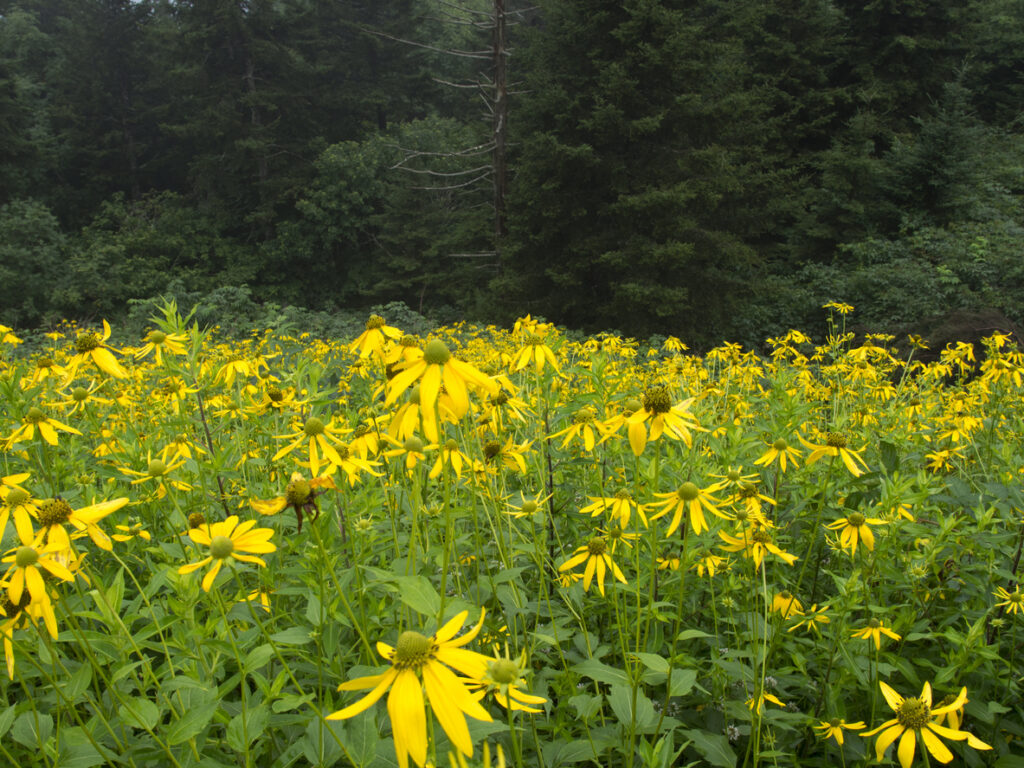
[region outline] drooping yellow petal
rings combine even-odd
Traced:
[[[943,742],[930,730],[927,727],[921,730],[922,738],[926,747],[933,757],[942,763],[947,763],[952,761],[953,755]]]
[[[418,766],[423,766],[426,760],[428,743],[426,729],[426,720],[420,680],[412,670],[406,669],[398,673],[388,698],[387,707],[392,728],[395,748],[400,768],[407,768],[409,754]]]
[[[916,747],[916,731],[907,728],[900,739],[897,752],[902,768],[911,768]]]
[[[368,677],[358,678],[339,685],[339,690],[358,690],[373,686],[372,690],[360,700],[327,716],[326,719],[333,720],[347,719],[363,712],[377,702],[390,687],[399,672],[393,667],[381,675]]]

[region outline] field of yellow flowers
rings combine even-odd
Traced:
[[[10,329],[0,331],[2,507],[0,756],[12,766],[427,766],[614,767],[912,765],[1024,766],[1021,555],[1024,538],[1024,359],[1008,335],[948,347],[927,363],[895,354],[891,337],[847,333],[848,305],[831,304],[828,337],[816,341],[797,331],[768,341],[763,356],[728,343],[696,357],[675,337],[655,349],[609,334],[577,340],[527,316],[509,330],[458,324],[418,339],[372,315],[360,337],[336,342],[259,331],[243,341],[220,339],[165,304],[144,340],[113,340],[110,329],[64,326],[29,353]]]

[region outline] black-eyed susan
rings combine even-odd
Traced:
[[[389,340],[396,341],[402,338],[402,330],[387,325],[385,320],[381,315],[371,314],[366,322],[364,331],[349,345],[349,350],[354,353],[358,352],[361,359],[372,355],[382,360]]]
[[[594,536],[586,544],[576,549],[572,557],[559,567],[559,572],[565,572],[585,563],[585,568],[583,576],[583,589],[587,592],[596,574],[598,587],[601,594],[605,594],[604,582],[606,573],[610,572],[618,580],[623,583],[628,583],[623,573],[612,559],[607,540],[602,536]]]
[[[656,386],[645,391],[641,403],[641,408],[626,419],[630,444],[634,454],[640,457],[647,442],[657,440],[663,433],[674,439],[683,441],[688,447],[692,445],[692,431],[703,431],[699,424],[689,409],[695,398],[690,398],[674,405],[668,388],[664,386]],[[649,424],[649,431],[645,428]]]
[[[710,529],[704,516],[704,509],[717,516],[724,517],[718,507],[721,501],[711,495],[721,487],[716,483],[702,489],[690,480],[680,485],[676,491],[655,494],[655,497],[665,500],[651,504],[651,508],[661,508],[660,512],[651,516],[651,520],[656,520],[671,512],[672,517],[665,536],[670,536],[679,528],[684,514],[688,513],[690,528],[694,534]]]
[[[825,434],[825,444],[815,444],[805,440],[802,436],[798,436],[802,444],[811,451],[805,463],[809,466],[824,456],[839,457],[852,476],[859,477],[869,468],[858,451],[848,448],[848,440],[845,434],[833,431]]]
[[[305,513],[312,524],[319,515],[317,497],[330,489],[336,489],[333,479],[328,476],[319,476],[307,480],[301,473],[295,472],[291,476],[283,495],[264,500],[254,499],[250,500],[250,505],[260,514],[269,516],[278,514],[287,507],[291,507],[295,512],[297,521],[297,530],[301,533]]]
[[[198,562],[184,565],[177,570],[180,575],[187,575],[207,565],[213,564],[201,582],[203,590],[209,592],[218,574],[228,558],[265,567],[265,561],[256,555],[274,552],[277,546],[269,541],[275,531],[268,528],[255,528],[256,520],[251,520],[240,523],[238,516],[232,515],[223,521],[211,524],[205,523],[191,529],[188,533],[192,541],[198,545],[208,547],[208,556]]]
[[[52,446],[58,446],[57,429],[71,434],[81,435],[81,431],[48,417],[42,409],[36,406],[31,406],[27,410],[20,426],[9,436],[5,440],[8,448],[21,441],[33,439],[37,430],[44,441]]]
[[[874,537],[870,525],[884,525],[888,521],[878,518],[867,518],[862,513],[855,511],[823,527],[840,532],[840,546],[844,549],[849,549],[851,556],[855,555],[858,542],[862,542],[869,551],[874,551]]]
[[[861,730],[867,727],[864,723],[860,721],[852,723],[847,723],[843,718],[833,718],[827,721],[819,721],[819,725],[813,727],[819,732],[819,737],[823,739],[833,739],[839,745],[844,745],[844,731],[849,730]]]
[[[492,379],[471,365],[453,356],[445,343],[439,339],[432,339],[424,346],[422,358],[411,363],[393,377],[388,384],[385,405],[390,405],[415,382],[419,381],[420,391],[419,401],[424,435],[434,443],[438,440],[437,422],[437,403],[442,384],[451,400],[455,417],[462,418],[469,411],[468,385],[478,386],[493,396],[499,392],[499,386]]]
[[[881,636],[884,635],[894,640],[900,641],[901,636],[885,626],[883,621],[872,617],[863,628],[852,632],[852,637],[856,638],[873,640],[876,646],[876,650],[880,650],[881,640]]]
[[[932,691],[930,683],[925,681],[920,697],[905,698],[884,682],[878,682],[884,698],[896,716],[873,730],[860,734],[863,738],[878,734],[875,746],[877,762],[881,762],[888,748],[899,738],[897,755],[902,768],[911,768],[918,740],[922,741],[932,757],[944,764],[953,761],[953,755],[939,737],[955,741],[964,741],[974,749],[987,750],[992,747],[968,732],[939,725],[939,719],[948,712],[962,708],[967,700],[966,687],[962,688],[959,694],[951,703],[937,707],[932,707]]]
[[[484,612],[476,625],[460,637],[456,637],[469,613],[463,610],[429,637],[411,629],[402,633],[394,647],[378,641],[377,652],[392,665],[381,674],[353,679],[338,686],[339,691],[371,690],[367,695],[353,704],[326,716],[326,720],[343,720],[364,712],[390,690],[387,705],[399,768],[407,768],[409,757],[419,767],[426,763],[429,743],[424,702],[424,692],[433,712],[454,747],[467,756],[473,756],[473,746],[465,716],[490,723],[493,719],[466,685],[483,678],[491,661],[489,657],[464,647],[476,637],[483,624]],[[455,676],[453,669],[461,673],[468,681]]]
[[[78,334],[75,341],[75,354],[70,358],[67,368],[69,377],[74,377],[81,366],[89,362],[93,363],[103,372],[114,378],[123,379],[129,376],[128,371],[124,369],[114,356],[113,352],[117,351],[105,344],[111,335],[111,329],[107,321],[103,320],[103,330],[102,335],[92,331],[83,331]]]

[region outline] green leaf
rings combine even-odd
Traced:
[[[213,700],[187,710],[181,718],[171,723],[167,731],[167,741],[170,746],[185,742],[199,734],[211,721],[218,708],[218,701]]]
[[[35,749],[41,748],[53,733],[53,718],[47,714],[26,711],[16,719],[11,729],[11,737],[19,743],[27,747]]]
[[[710,764],[722,768],[736,768],[737,758],[731,748],[727,737],[720,734],[714,734],[699,730],[688,730],[683,732],[686,737],[692,740],[694,749]]]
[[[629,679],[625,672],[605,664],[596,659],[588,659],[573,666],[571,670],[578,674],[606,684],[629,686]]]
[[[63,686],[63,691],[68,703],[75,703],[87,689],[92,680],[93,672],[91,664],[82,664],[71,676]]]
[[[347,744],[349,755],[358,767],[366,766],[372,763],[377,753],[377,746],[380,740],[380,736],[374,721],[373,717],[358,717],[348,722],[346,730]]]
[[[80,727],[61,727],[58,738],[58,754],[55,768],[89,768],[107,762],[103,755],[92,744],[87,733]]]
[[[697,629],[689,629],[681,632],[677,637],[677,642],[684,642],[688,640],[702,638],[708,638],[713,636]]]
[[[441,602],[440,597],[433,585],[422,575],[396,577],[394,581],[399,589],[399,596],[403,603],[422,615],[436,618],[440,610]]]
[[[251,651],[247,654],[243,662],[243,666],[246,671],[251,673],[262,668],[270,659],[274,654],[274,648],[269,644],[262,644]]]
[[[159,707],[148,699],[132,697],[119,707],[119,714],[123,721],[133,727],[145,730],[153,730],[159,718]]]
[[[293,694],[288,694],[281,697],[271,705],[272,710],[276,713],[288,711],[301,708],[305,704],[314,699],[314,694],[308,694],[301,696]]]
[[[10,729],[16,714],[14,705],[7,708],[0,716],[0,737],[4,736]]]
[[[898,471],[900,462],[899,455],[896,445],[887,441],[880,441],[879,446],[880,460],[887,473],[891,475]]]
[[[628,686],[612,685],[607,699],[619,722],[628,728],[632,725],[637,730],[642,730],[654,724],[657,717],[651,702],[642,691],[636,690],[636,709],[633,708],[633,690]]]
[[[309,763],[320,768],[328,768],[340,759],[342,752],[339,742],[345,743],[344,723],[337,721],[327,721],[319,717],[314,717],[307,727],[303,742],[303,752]]]
[[[321,602],[317,596],[310,594],[308,597],[308,601],[305,614],[307,620],[312,626],[317,627],[321,626],[327,617],[327,612],[324,610]]]
[[[670,667],[669,662],[663,657],[657,654],[647,653],[636,653],[632,655],[649,669],[657,673],[668,674]]]
[[[688,669],[673,669],[671,676],[669,696],[683,696],[689,694],[696,682],[697,676],[696,670]]]
[[[237,715],[230,721],[226,730],[226,738],[229,746],[239,752],[245,752],[250,745],[261,736],[267,725],[269,717],[269,713],[264,703],[258,706],[247,709],[245,713]]]
[[[309,630],[302,627],[295,626],[284,630],[271,635],[271,640],[275,643],[286,645],[300,645],[308,643],[312,640]]]

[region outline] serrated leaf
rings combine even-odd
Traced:
[[[269,718],[269,713],[265,705],[261,704],[257,706],[247,709],[245,713],[237,715],[230,721],[226,730],[226,739],[229,746],[239,752],[245,752],[252,743],[261,736],[267,725]]]
[[[422,575],[396,577],[394,581],[398,588],[401,601],[419,614],[430,617],[436,617],[440,611],[441,602],[440,597],[433,585]]]
[[[262,668],[274,655],[274,650],[272,646],[268,644],[262,644],[251,651],[247,654],[243,662],[243,666],[246,671],[251,673]]]
[[[674,669],[671,674],[669,693],[670,696],[685,696],[691,692],[696,682],[697,676],[696,670],[688,669]]]
[[[11,728],[11,737],[19,743],[29,748],[38,749],[49,739],[53,731],[53,718],[48,714],[26,711],[17,717]]]
[[[628,728],[632,726],[636,730],[641,731],[655,722],[657,718],[652,703],[641,690],[636,690],[635,695],[636,708],[633,707],[634,695],[632,688],[625,686],[613,685],[610,689],[607,699],[619,722]]]
[[[16,715],[15,706],[13,705],[7,708],[0,716],[0,737],[4,736],[10,729],[14,721]]]
[[[185,742],[199,734],[211,721],[218,708],[218,702],[215,700],[195,707],[188,709],[181,718],[171,723],[167,731],[167,741],[170,746]]]
[[[710,733],[699,730],[685,730],[684,735],[691,740],[693,748],[709,763],[720,768],[736,768],[737,758],[730,745],[727,737],[723,735]]]
[[[159,707],[151,701],[141,698],[131,697],[119,707],[119,714],[123,721],[133,727],[145,730],[153,730],[159,718]]]
[[[601,683],[612,685],[621,685],[628,686],[629,680],[625,672],[605,664],[596,659],[588,659],[573,666],[572,671]]]
[[[79,727],[61,727],[58,738],[58,756],[56,761],[55,768],[91,768],[107,761],[93,745],[85,731]]]

